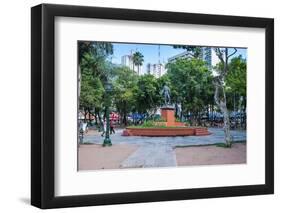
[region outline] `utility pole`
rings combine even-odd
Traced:
[[[161,77],[162,72],[161,74],[161,68],[160,55],[160,45],[158,45],[158,77]]]

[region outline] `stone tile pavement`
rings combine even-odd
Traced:
[[[209,128],[209,131],[213,134],[205,136],[196,136],[174,137],[153,137],[131,136],[121,136],[123,129],[116,130],[116,134],[110,136],[113,144],[135,144],[140,147],[124,161],[121,166],[124,168],[152,167],[167,167],[176,166],[176,159],[175,154],[173,148],[176,146],[203,145],[211,144],[220,143],[224,141],[224,131],[220,128]],[[104,138],[99,135],[85,135],[84,141],[88,143],[101,144]],[[231,133],[234,141],[246,140],[246,131],[240,130],[232,130]]]

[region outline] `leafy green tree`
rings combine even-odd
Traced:
[[[229,64],[229,72],[227,76],[226,77],[226,84],[229,89],[231,93],[235,93],[240,95],[241,96],[246,97],[246,85],[247,81],[246,76],[246,66],[247,68],[246,60],[242,58],[241,54],[240,56],[231,59],[231,60]]]
[[[136,101],[136,109],[139,113],[143,113],[154,114],[156,111],[157,107],[159,107],[161,103],[161,99],[159,83],[158,80],[152,75],[149,74],[145,75],[139,76],[137,83],[137,87],[135,91],[134,92],[134,97]]]
[[[111,43],[105,42],[80,41],[79,41],[78,44],[78,96],[80,96],[81,86],[82,80],[82,76],[81,74],[84,70],[86,67],[87,69],[91,68],[94,76],[100,76],[102,65],[104,65],[105,60],[107,56],[113,54],[113,46]]]
[[[83,74],[83,83],[81,86],[80,106],[80,108],[84,109],[85,114],[87,113],[92,114],[92,110],[95,108],[96,110],[100,110],[102,106],[103,99],[104,93],[104,89],[102,83],[99,78],[93,78],[92,76]]]
[[[246,75],[246,70],[247,66],[246,59],[243,59],[241,55],[240,56],[232,58],[229,64],[229,72],[227,76],[226,77],[226,94],[228,98],[227,101],[227,107],[235,112],[234,116],[235,126],[238,127],[237,116],[237,111],[240,111],[240,113],[245,113],[246,107],[246,86],[247,82]],[[241,114],[239,115],[240,119],[240,128],[246,121],[246,119]]]
[[[93,56],[101,56],[105,57],[108,55],[114,54],[113,53],[113,45],[110,43],[106,42],[102,42],[84,41],[79,41],[78,44],[78,55],[79,65],[85,53],[89,53]]]
[[[134,110],[135,102],[134,96],[134,92],[137,88],[137,79],[138,77],[134,71],[129,69],[128,67],[116,67],[114,70],[114,74],[115,76],[113,86],[114,84],[114,103],[119,114],[122,115],[122,121],[126,126],[127,124],[127,117],[128,113]]]
[[[104,83],[107,79],[109,75],[111,70],[111,66],[107,60],[108,56],[113,53],[113,47],[111,43],[103,42],[97,42],[80,41],[78,44],[78,72],[79,78],[78,85],[79,106],[80,110],[84,109],[85,115],[86,113],[93,114],[96,118],[98,117],[101,121],[100,112],[103,106],[104,88]]]
[[[190,113],[192,114],[192,119],[200,123],[201,114],[206,110],[206,106],[209,104],[210,98],[213,94],[212,76],[210,71],[203,60],[193,58],[191,59],[178,59],[176,62],[167,64],[167,74],[170,80],[172,87],[172,91],[174,100],[173,101],[181,104],[183,113],[186,115]]]
[[[144,56],[138,51],[134,53],[132,57],[133,63],[133,65],[136,65],[137,67],[138,76],[140,74],[139,70],[140,72],[140,65],[141,67],[144,61],[143,57],[144,59]]]
[[[220,110],[223,114],[224,120],[224,125],[225,141],[226,147],[231,147],[230,123],[229,115],[227,106],[226,89],[226,80],[227,76],[229,73],[229,62],[230,58],[236,54],[237,50],[236,48],[213,48],[220,62],[216,67],[217,72],[217,76],[214,77],[213,83],[215,88],[214,95],[214,99],[216,104]],[[198,58],[201,56],[202,48],[198,47],[191,46],[186,46],[185,49],[189,52],[193,58]],[[184,48],[184,46],[180,45],[179,46],[175,46],[175,48]],[[200,101],[196,101],[199,105],[200,105]],[[195,49],[198,48],[200,49]]]
[[[230,131],[230,121],[229,114],[227,106],[226,87],[225,83],[226,81],[227,76],[229,73],[229,59],[237,52],[237,48],[233,48],[232,52],[229,52],[231,48],[214,48],[214,52],[215,51],[218,58],[219,58],[220,62],[216,68],[218,74],[214,80],[215,90],[215,96],[214,94],[215,101],[217,105],[223,114],[224,120],[224,125],[225,141],[226,147],[231,147],[232,141]]]

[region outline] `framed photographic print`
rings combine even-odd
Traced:
[[[31,154],[31,204],[40,208],[53,208],[98,205],[208,198],[269,194],[274,193],[274,19],[262,18],[140,10],[43,4],[31,8],[31,98],[32,115]]]

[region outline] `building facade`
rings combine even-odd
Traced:
[[[200,58],[204,61],[205,61],[207,65],[210,69],[216,65],[218,62],[219,64],[219,60],[213,48],[209,47],[201,47],[202,51],[202,54],[198,57]],[[192,58],[188,51],[185,51],[181,53],[169,58],[168,61],[170,63],[172,63],[179,59],[183,59]]]
[[[121,57],[121,65],[124,66],[125,66],[134,71],[138,74],[140,75],[144,74],[142,72],[142,66],[139,66],[139,68],[135,65],[134,67],[133,59],[132,55],[125,55]]]
[[[145,73],[153,75],[154,77],[159,78],[166,73],[165,65],[161,63],[154,64],[148,63],[147,66],[147,72]]]
[[[176,62],[176,60],[181,59],[186,59],[191,58],[191,55],[187,52],[189,51],[185,51],[181,53],[176,55],[169,58],[168,57],[168,62],[171,63]]]
[[[133,70],[133,63],[132,56],[130,55],[125,55],[121,57],[121,63],[122,65],[127,67]]]
[[[216,54],[213,48],[209,47],[204,47],[203,50],[203,58],[202,58],[206,63],[210,69],[215,66],[219,63],[219,59]]]

